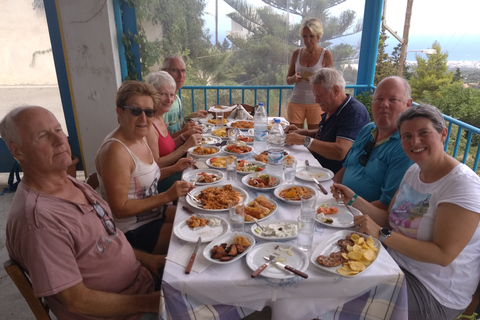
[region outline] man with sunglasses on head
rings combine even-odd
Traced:
[[[186,79],[186,65],[181,55],[170,55],[164,59],[162,70],[168,72],[174,79],[176,83],[176,99],[172,105],[170,111],[163,115],[164,120],[167,125],[169,131],[173,138],[180,136],[184,133],[197,127],[191,119],[194,118],[205,118],[208,113],[206,110],[199,110],[190,114],[190,115],[184,118],[183,111],[182,102],[177,92],[182,88]],[[200,131],[194,133],[202,133],[200,128],[196,128]]]
[[[10,258],[18,262],[30,276],[35,296],[43,298],[58,319],[157,319],[159,307],[160,295],[153,276],[165,263],[164,257],[133,250],[123,233],[116,229],[109,206],[90,186],[67,175],[67,169],[72,163],[70,146],[60,124],[51,112],[41,107],[29,106],[12,109],[0,123],[0,134],[14,157],[19,161],[24,173],[9,210],[6,231],[6,245]]]
[[[387,209],[406,171],[413,163],[406,155],[401,146],[400,137],[397,130],[397,120],[400,113],[404,111],[412,105],[411,89],[408,83],[404,78],[393,76],[384,79],[378,84],[373,96],[372,111],[374,121],[366,125],[359,133],[346,159],[342,169],[334,176],[333,180],[349,187],[359,195],[379,208]]]
[[[312,90],[317,103],[324,113],[323,113],[318,129],[309,130],[301,129],[292,124],[286,128],[286,143],[292,145],[303,145],[310,150],[313,155],[323,167],[327,168],[335,173],[341,169],[343,162],[355,139],[362,127],[370,121],[368,112],[363,104],[345,92],[345,81],[341,73],[331,68],[323,68],[315,73],[311,78]]]

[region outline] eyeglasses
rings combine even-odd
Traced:
[[[108,214],[105,210],[99,203],[100,202],[96,202],[93,206],[94,210],[95,210],[97,215],[100,219],[105,229],[109,235],[116,235],[116,227],[113,221],[108,215]]]
[[[129,109],[132,115],[136,117],[139,117],[142,113],[143,112],[145,113],[146,117],[153,118],[157,110],[155,109],[142,109],[137,107],[125,106],[124,105],[123,109]]]
[[[365,166],[367,166],[366,165],[375,146],[375,141],[368,141],[364,146],[364,148],[363,148],[366,153],[361,155],[358,160],[360,165]]]
[[[182,74],[185,75],[186,73],[186,69],[181,69],[171,68],[167,68],[167,70],[171,71],[178,74]]]

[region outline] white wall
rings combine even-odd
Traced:
[[[115,108],[115,94],[121,83],[121,74],[118,53],[112,1],[84,0],[58,0],[59,10],[58,15],[62,25],[67,61],[67,68],[69,73],[74,111],[76,115],[77,129],[81,140],[80,145],[87,175],[95,171],[94,159],[97,151],[105,136],[116,127],[117,123]]]

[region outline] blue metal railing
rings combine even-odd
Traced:
[[[278,116],[282,116],[282,107],[286,107],[288,98],[293,90],[293,86],[287,85],[279,86],[185,86],[178,92],[183,101],[190,100],[183,105],[192,105],[192,111],[196,111],[196,105],[202,103],[204,107],[201,109],[208,109],[209,106],[218,105],[231,105],[235,103],[240,103],[256,105],[260,102],[264,102],[268,115]],[[463,148],[463,153],[460,161],[470,166],[476,173],[480,158],[480,149],[478,146],[480,138],[480,129],[448,116],[443,115],[448,124],[448,134],[445,146],[445,151],[457,159]],[[373,89],[376,87],[364,85],[347,85],[347,90],[356,89]],[[456,132],[455,143],[452,148],[449,144],[451,138]],[[465,138],[464,131],[469,131]]]

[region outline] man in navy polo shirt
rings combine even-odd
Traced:
[[[312,90],[318,104],[322,108],[323,114],[317,130],[300,129],[293,125],[288,126],[285,130],[287,134],[286,143],[290,145],[303,145],[309,149],[322,166],[331,170],[335,173],[341,169],[346,156],[350,149],[357,135],[363,127],[365,125],[370,122],[369,114],[365,106],[360,102],[345,92],[345,81],[341,73],[331,68],[323,68],[313,75],[311,80],[312,84]]]

